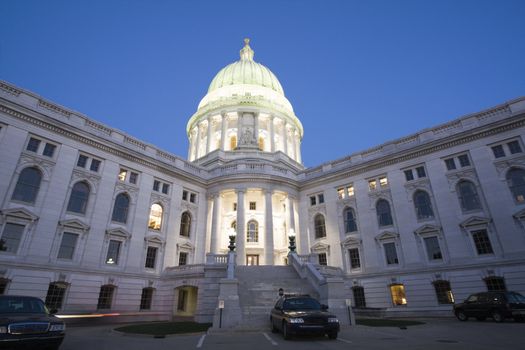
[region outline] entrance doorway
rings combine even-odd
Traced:
[[[259,265],[259,255],[246,255],[246,259],[248,267],[249,266],[255,266]]]
[[[182,286],[174,289],[174,305],[173,312],[174,316],[193,316],[196,310],[197,302],[198,288],[191,286]]]

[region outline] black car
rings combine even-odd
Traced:
[[[270,315],[270,319],[272,332],[282,331],[284,339],[290,339],[292,335],[301,334],[327,334],[330,339],[336,339],[340,328],[338,319],[327,311],[328,307],[320,304],[317,300],[307,295],[299,295],[291,296],[285,295],[278,300]]]
[[[35,297],[4,295],[0,297],[0,348],[5,349],[58,349],[64,338],[65,334],[65,326],[64,322],[49,313],[42,300]]]
[[[454,305],[454,312],[457,318],[461,321],[467,321],[469,317],[474,317],[478,320],[483,321],[489,316],[496,322],[503,322],[507,318],[513,318],[517,321],[522,321],[525,317],[525,297],[519,293],[513,292],[483,292],[470,295],[463,303]]]

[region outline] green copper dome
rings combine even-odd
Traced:
[[[231,85],[243,84],[263,86],[284,95],[284,92],[282,87],[276,76],[265,66],[253,60],[254,52],[249,45],[249,39],[244,39],[245,45],[240,51],[240,60],[228,65],[218,72],[209,86],[208,93],[223,87]]]

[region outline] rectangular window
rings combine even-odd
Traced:
[[[97,309],[110,309],[111,307],[113,296],[114,290],[114,286],[108,285],[103,285],[105,286],[101,286],[97,305]]]
[[[84,155],[80,154],[77,161],[77,166],[83,168],[85,168],[88,160],[88,157]]]
[[[311,206],[315,206],[316,204],[316,198],[315,196],[311,196],[310,199],[310,204]]]
[[[121,181],[125,181],[127,176],[127,170],[123,169],[120,169],[119,176],[118,174],[118,179]]]
[[[502,145],[498,145],[491,147],[491,148],[495,158],[498,158],[505,157],[505,153],[504,149]]]
[[[249,202],[249,210],[256,210],[256,202]]]
[[[182,200],[187,201],[188,199],[188,191],[184,190],[183,189],[182,196]]]
[[[429,260],[442,260],[442,255],[437,237],[433,236],[435,237],[430,237],[424,238],[425,246],[427,251],[427,255]]]
[[[360,286],[354,286],[352,288],[354,299],[354,303],[356,308],[365,308],[366,306],[366,301],[364,292],[364,288]]]
[[[354,196],[354,188],[353,186],[350,186],[347,188],[348,196]]]
[[[418,178],[421,178],[426,177],[426,172],[424,167],[422,166],[420,166],[415,169],[417,173]]]
[[[476,249],[476,250],[479,255],[488,254],[493,254],[493,250],[491,244],[488,234],[486,230],[479,230],[471,232]]]
[[[33,152],[37,152],[41,141],[35,138],[30,138],[30,139],[27,145],[26,150]]]
[[[386,177],[382,177],[378,179],[380,180],[379,181],[380,187],[384,188],[385,187],[388,185],[388,181]]]
[[[448,158],[450,159],[445,159],[445,162],[447,170],[452,170],[456,169],[456,167],[455,162],[453,158]]]
[[[25,227],[24,225],[10,223],[6,223],[4,229],[2,236],[0,240],[0,251],[3,251],[11,253],[17,253]]]
[[[98,172],[98,171],[100,167],[101,161],[96,159],[92,159],[90,167],[90,170],[94,172]]]
[[[179,255],[179,266],[182,266],[187,264],[187,261],[188,253],[184,252],[180,252]]]
[[[470,161],[467,155],[466,154],[458,156],[458,159],[461,167],[465,167],[470,166]]]
[[[47,294],[45,299],[45,303],[46,307],[50,310],[57,310],[62,308],[63,301],[67,285],[63,283],[50,283],[48,289]]]
[[[359,248],[352,248],[348,250],[350,262],[350,265],[352,269],[357,269],[361,267],[360,262]]]
[[[155,268],[158,249],[157,247],[148,247],[146,256],[145,265],[146,268]]]
[[[398,259],[395,243],[391,242],[392,243],[385,243],[384,246],[386,261],[387,265],[399,264]]]
[[[55,145],[48,143],[46,143],[43,151],[43,155],[49,157],[53,157],[56,147]]]
[[[58,253],[57,258],[60,259],[65,259],[72,260],[73,258],[74,253],[78,237],[78,235],[73,233],[65,232],[64,231],[62,238],[62,239]]]
[[[326,253],[320,253],[319,255],[318,253],[318,257],[319,265],[321,265],[326,266],[327,264],[327,257]]]
[[[318,197],[318,203],[320,204],[324,203],[324,194],[319,194]]]
[[[190,200],[188,200],[192,203],[195,203],[196,201],[196,195],[195,193],[191,193],[190,196]]]
[[[110,240],[107,253],[106,264],[114,265],[118,265],[120,249],[121,247],[121,242],[119,241],[114,240]]]
[[[447,281],[435,281],[433,283],[435,290],[437,298],[439,304],[453,304],[454,302],[454,298],[451,290],[450,283]]]
[[[413,174],[412,169],[407,169],[409,170],[405,170],[404,172],[406,180],[407,181],[415,180],[414,179],[414,178]]]
[[[376,180],[371,180],[368,182],[369,188],[369,190],[374,190],[378,187],[377,186]]]
[[[142,291],[140,305],[140,310],[150,310],[151,308],[153,293],[154,289],[152,288],[143,288]]]
[[[518,141],[512,141],[508,143],[507,144],[507,145],[511,154],[521,153],[522,151],[522,149]]]
[[[138,174],[134,172],[131,172],[130,175],[129,182],[133,184],[137,184],[138,176]]]
[[[167,184],[162,184],[162,193],[164,194],[168,194],[169,189],[169,185]]]
[[[488,292],[489,291],[506,291],[506,287],[504,278],[500,277],[492,276],[494,277],[489,277],[484,280],[486,284]]]
[[[404,285],[400,284],[394,284],[390,286],[391,295],[392,297],[392,301],[394,305],[406,305],[407,303],[404,287]]]
[[[153,186],[153,190],[155,191],[159,191],[160,185],[160,181],[156,180],[154,180]]]
[[[341,199],[345,198],[345,188],[339,188],[338,190],[337,188],[338,198]]]

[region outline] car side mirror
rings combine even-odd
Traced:
[[[321,310],[325,311],[328,310],[328,306],[324,304],[321,304]]]

